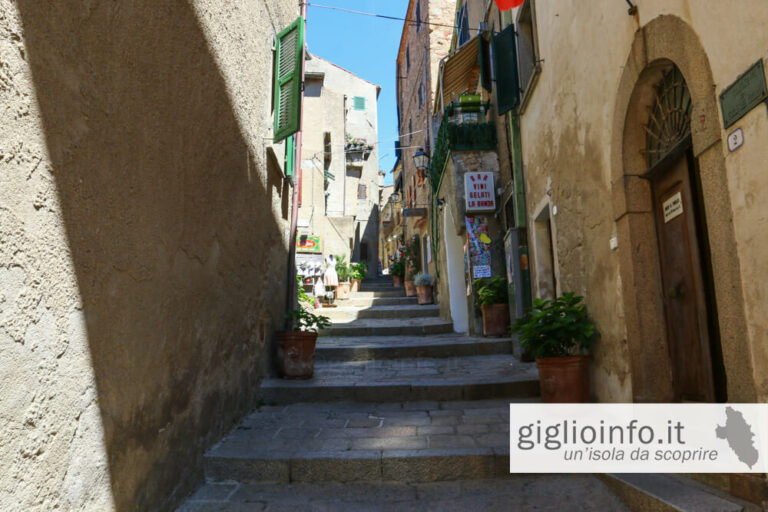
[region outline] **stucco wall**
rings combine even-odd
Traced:
[[[169,510],[201,480],[201,453],[255,403],[257,382],[267,371],[270,334],[283,317],[290,188],[284,187],[279,166],[269,164],[264,140],[270,138],[271,47],[275,33],[298,16],[298,4],[289,0],[240,2],[203,0],[189,2],[119,3],[67,1],[0,0],[0,303],[0,427],[4,437],[0,449],[0,510]]]
[[[601,401],[632,400],[632,388],[626,344],[625,306],[621,293],[619,254],[631,248],[625,246],[611,252],[609,240],[618,234],[611,204],[611,188],[624,170],[616,167],[610,157],[617,144],[622,145],[623,133],[614,131],[613,119],[625,113],[614,111],[620,88],[634,85],[621,83],[622,73],[634,43],[644,39],[635,37],[637,30],[662,15],[672,15],[691,27],[708,57],[717,95],[758,59],[768,57],[767,4],[758,0],[730,3],[688,0],[638,0],[639,17],[627,16],[626,7],[606,0],[585,6],[554,2],[536,2],[536,8],[542,73],[522,116],[523,149],[529,217],[543,203],[550,202],[559,210],[553,221],[556,231],[556,261],[560,290],[584,294],[602,336],[595,353],[595,388]],[[768,251],[767,225],[768,213],[768,176],[764,171],[765,147],[757,141],[765,139],[768,122],[765,106],[756,108],[732,128],[743,126],[747,143],[735,153],[729,154],[724,144],[718,145],[719,158],[725,158],[731,211],[723,211],[720,204],[706,205],[708,221],[716,218],[727,223],[732,218],[741,284],[748,327],[746,333],[725,332],[743,340],[730,342],[725,349],[751,355],[760,399],[768,397],[766,374],[768,329],[768,286],[760,276],[760,256]],[[749,390],[741,382],[729,387],[731,400],[750,399]],[[699,128],[711,121],[698,115],[693,121],[694,139]],[[664,40],[647,41],[651,53],[667,44]],[[715,275],[730,273],[734,268],[714,268]],[[707,159],[703,160],[702,174],[706,175]],[[719,129],[723,143],[728,131]],[[585,30],[598,24],[601,30]],[[727,319],[725,325],[738,325]],[[749,362],[741,367],[749,371]]]

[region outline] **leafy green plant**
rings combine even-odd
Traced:
[[[414,277],[414,286],[432,286],[435,281],[435,277],[430,274],[426,272],[421,272]]]
[[[297,294],[298,300],[300,304],[308,304],[306,305],[312,304],[313,300],[305,291],[302,279],[300,275],[296,275],[297,287]]]
[[[401,258],[396,261],[390,265],[390,274],[394,276],[404,277],[405,273],[405,259]]]
[[[290,310],[285,316],[290,320],[290,324],[293,330],[297,330],[305,332],[316,332],[320,329],[328,327],[331,323],[329,318],[325,316],[313,314],[303,307],[301,306],[297,309]]]
[[[367,263],[363,262],[353,263],[351,265],[352,279],[363,280],[366,276],[368,271],[368,267]]]
[[[532,308],[527,314],[517,320],[510,328],[510,332],[519,333],[521,342],[524,348],[528,349],[535,358],[556,357],[562,357],[589,352],[595,333],[594,323],[588,317],[586,307],[582,302],[584,298],[573,293],[566,293],[553,300],[546,300],[536,299]]]
[[[405,280],[409,281],[413,280],[418,270],[419,261],[418,260],[418,245],[415,240],[412,239],[406,243],[403,250],[403,258],[405,261]]]
[[[349,283],[353,273],[352,270],[346,262],[346,255],[336,255],[337,262],[336,263],[335,268],[340,283]]]
[[[477,294],[476,301],[477,305],[504,304],[508,303],[508,291],[506,279],[500,276],[490,278],[484,278],[476,279],[473,284]]]

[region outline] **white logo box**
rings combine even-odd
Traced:
[[[510,473],[768,473],[768,404],[676,404],[510,404]]]

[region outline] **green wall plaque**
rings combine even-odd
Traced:
[[[728,128],[740,119],[761,102],[768,101],[768,91],[762,58],[737,78],[735,82],[723,91],[720,95],[720,101],[724,124],[724,128]]]

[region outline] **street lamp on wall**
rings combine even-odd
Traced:
[[[425,176],[427,171],[429,167],[429,156],[420,148],[413,156],[414,162],[417,169]]]

